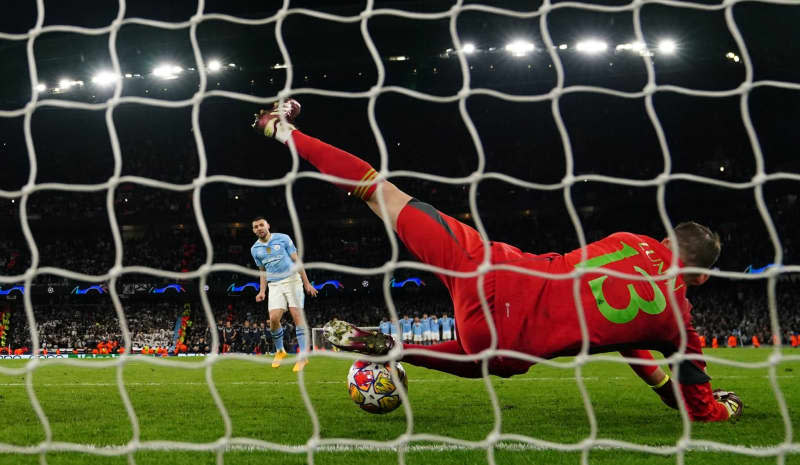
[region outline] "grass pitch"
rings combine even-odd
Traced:
[[[98,362],[87,360],[81,368],[44,360],[32,375],[35,392],[53,430],[52,440],[92,445],[98,453],[52,452],[43,456],[48,464],[179,464],[196,465],[217,463],[218,451],[142,450],[126,455],[104,456],[130,441],[134,430],[118,390],[116,367],[90,368]],[[305,445],[313,433],[313,423],[303,401],[296,377],[289,363],[276,370],[264,364],[223,358],[210,371],[230,418],[233,438],[250,438],[271,443],[285,451],[269,450],[240,441],[220,453],[228,464],[307,464],[309,455],[296,449]],[[206,369],[183,369],[136,361],[126,364],[121,372],[140,427],[140,441],[184,441],[194,443],[213,443],[225,435],[226,426],[206,382]],[[372,415],[357,408],[348,398],[345,380],[350,361],[315,356],[306,369],[304,382],[319,420],[321,438],[349,438],[358,440],[347,446],[321,448],[310,457],[315,464],[399,463],[397,450],[376,450],[360,440],[391,441],[406,433],[409,424],[402,408],[387,415]],[[508,379],[490,378],[498,396],[503,434],[515,434],[566,445],[578,444],[590,436],[589,423],[573,370],[537,365],[528,374]],[[663,405],[624,363],[594,361],[582,369],[597,420],[597,438],[632,442],[662,450],[677,444],[684,430],[679,414]],[[484,380],[470,380],[404,364],[409,377],[409,398],[414,413],[412,434],[434,434],[467,441],[484,441],[496,421]],[[788,432],[765,368],[745,369],[712,362],[709,367],[713,386],[737,391],[745,402],[744,418],[736,424],[693,424],[691,438],[749,447],[756,451],[785,442]],[[45,440],[44,430],[28,398],[24,376],[0,375],[0,443],[5,446],[35,446]],[[405,464],[489,464],[489,451],[433,441],[413,441],[404,453]],[[505,440],[491,452],[497,464],[579,464],[582,452],[562,452],[540,445]],[[775,367],[779,387],[786,399],[794,440],[784,463],[800,465],[800,361],[794,358]],[[676,457],[603,447],[588,450],[589,464],[676,464]],[[685,451],[685,464],[776,464],[776,457],[757,457],[700,449]],[[765,362],[772,353],[769,349],[719,349],[706,352],[711,356],[744,362]],[[39,464],[40,455],[0,453],[0,464]],[[3,368],[21,368],[26,361],[0,361]],[[175,359],[190,366],[204,359]],[[797,350],[786,350],[787,355],[800,355]],[[159,449],[158,443],[149,443],[151,449]]]

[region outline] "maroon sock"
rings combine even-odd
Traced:
[[[368,182],[373,180],[379,175],[370,164],[351,154],[303,133],[296,129],[291,135],[299,156],[307,160],[322,173],[331,175],[355,181]],[[366,201],[370,199],[377,186],[375,183],[358,185],[342,184],[335,183],[338,187]]]

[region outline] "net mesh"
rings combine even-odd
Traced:
[[[20,225],[32,256],[30,266],[23,275],[0,276],[0,284],[24,282],[26,291],[38,275],[49,274],[80,281],[106,281],[121,328],[126,352],[115,360],[90,363],[61,359],[46,362],[95,368],[116,367],[116,382],[134,434],[126,445],[99,448],[84,444],[54,441],[51,426],[34,390],[33,373],[43,364],[36,356],[18,370],[0,366],[0,374],[24,375],[28,398],[45,432],[45,440],[34,446],[20,446],[0,442],[0,453],[40,454],[40,462],[46,463],[46,451],[70,451],[110,456],[126,455],[132,464],[135,451],[160,449],[217,451],[217,463],[224,463],[224,451],[235,446],[305,454],[312,464],[315,451],[328,446],[361,447],[398,450],[398,463],[405,463],[405,450],[415,441],[436,441],[455,447],[486,448],[489,464],[496,464],[494,451],[500,441],[513,441],[538,448],[581,452],[581,463],[587,463],[590,450],[605,447],[675,456],[683,464],[685,451],[695,449],[724,451],[753,456],[773,456],[783,464],[786,454],[800,451],[800,446],[792,442],[793,432],[787,406],[776,377],[776,364],[800,358],[783,354],[777,346],[768,360],[769,377],[786,433],[783,443],[757,449],[691,438],[691,423],[682,407],[683,432],[673,447],[656,447],[598,437],[597,420],[581,375],[582,368],[588,361],[588,334],[582,307],[577,309],[584,341],[579,355],[569,362],[554,362],[511,351],[497,350],[496,330],[492,327],[492,348],[472,356],[435,355],[449,360],[478,359],[483,361],[484,379],[494,413],[494,427],[482,441],[467,441],[439,435],[414,434],[414,414],[408,402],[403,403],[407,422],[406,433],[391,441],[382,442],[359,439],[321,437],[320,425],[300,372],[299,388],[314,430],[306,445],[297,447],[232,435],[232,421],[212,378],[212,368],[219,360],[219,342],[208,297],[200,291],[203,310],[212,330],[213,354],[197,363],[182,363],[156,358],[144,359],[147,363],[187,370],[204,370],[210,392],[224,423],[224,435],[214,442],[141,441],[138,417],[123,382],[123,369],[130,361],[131,336],[117,290],[117,278],[130,272],[174,279],[200,279],[199,289],[205,288],[209,272],[232,271],[255,276],[254,272],[236,264],[214,263],[213,250],[199,195],[206,184],[215,182],[264,187],[287,186],[304,177],[332,180],[328,175],[299,171],[296,151],[292,148],[293,168],[284,178],[267,181],[220,175],[208,176],[206,153],[199,121],[200,106],[205,98],[216,96],[262,105],[291,96],[310,94],[346,98],[369,98],[368,119],[380,150],[380,178],[404,176],[451,184],[469,184],[469,206],[478,230],[487,237],[476,203],[478,183],[491,178],[529,189],[561,190],[581,247],[586,244],[583,228],[570,194],[574,183],[586,180],[640,187],[657,186],[658,211],[666,230],[673,234],[665,203],[665,189],[668,181],[683,180],[737,190],[753,189],[755,201],[775,250],[774,266],[760,275],[713,270],[710,275],[726,278],[766,280],[772,334],[781,334],[776,306],[776,282],[781,273],[800,272],[800,266],[783,265],[782,246],[764,199],[763,184],[776,180],[800,180],[799,174],[783,172],[765,173],[763,154],[750,116],[748,98],[753,88],[765,86],[800,91],[799,84],[770,80],[754,81],[752,59],[732,13],[736,0],[711,5],[691,2],[660,0],[605,7],[576,1],[554,4],[545,0],[537,10],[523,12],[458,1],[447,12],[421,13],[391,9],[375,9],[371,0],[359,15],[342,16],[306,9],[291,9],[288,1],[271,17],[256,19],[204,13],[205,1],[199,0],[195,14],[188,21],[168,22],[138,18],[125,18],[126,1],[120,0],[116,18],[106,27],[90,28],[61,25],[43,26],[45,14],[44,0],[38,0],[36,25],[26,34],[0,33],[0,39],[26,42],[32,98],[22,109],[0,111],[0,118],[22,117],[30,170],[27,182],[19,191],[0,190],[0,197],[19,200]],[[598,12],[632,12],[636,40],[644,42],[640,10],[647,3],[694,10],[723,11],[728,30],[739,48],[746,76],[738,87],[722,91],[706,91],[671,85],[657,85],[652,61],[644,58],[648,81],[642,89],[631,93],[595,86],[565,86],[565,72],[548,28],[548,15],[557,9],[574,8]],[[109,34],[108,46],[115,75],[122,75],[116,47],[118,30],[129,23],[169,30],[188,29],[199,80],[199,89],[189,100],[171,101],[122,95],[122,85],[116,85],[112,98],[96,104],[39,98],[34,44],[41,33],[66,32],[90,35]],[[571,93],[605,94],[628,99],[644,99],[647,115],[658,137],[665,169],[653,179],[638,180],[600,175],[575,175],[570,135],[560,112],[560,98]],[[672,172],[670,152],[663,129],[653,104],[653,96],[660,91],[714,98],[738,96],[742,120],[755,157],[756,175],[748,182],[735,183],[695,175]],[[574,371],[591,429],[585,440],[572,444],[556,443],[522,435],[501,433],[502,419],[497,395],[488,376],[488,360],[500,354]],[[419,172],[388,170],[388,152],[374,113],[377,98],[388,91],[429,102],[456,102],[478,154],[478,169],[465,178],[451,178]],[[124,182],[173,191],[192,191],[195,217],[206,249],[206,262],[192,273],[177,273],[150,267],[122,265],[122,240],[114,209],[115,189]],[[521,96],[470,86],[470,72],[456,27],[458,15],[466,11],[478,11],[515,18],[538,19],[542,37],[556,72],[556,85],[546,94]],[[466,98],[481,94],[512,102],[549,102],[562,144],[567,168],[562,181],[555,184],[540,184],[485,170],[486,160],[481,139],[467,109]],[[106,192],[107,211],[115,247],[114,265],[103,275],[88,275],[54,267],[40,267],[40,254],[28,223],[27,208],[31,194],[44,190]],[[418,20],[448,19],[464,83],[455,95],[437,96],[385,84],[385,67],[366,26],[372,18],[386,15]],[[122,176],[122,155],[113,118],[115,108],[126,102],[166,108],[191,107],[191,121],[199,159],[199,174],[191,184],[175,184],[137,176]],[[287,16],[304,15],[328,21],[360,24],[361,34],[377,69],[377,83],[366,92],[340,92],[294,86],[292,61],[281,32]],[[36,183],[37,161],[31,130],[31,116],[40,107],[55,107],[105,112],[105,120],[113,151],[114,175],[101,184]],[[208,19],[248,25],[275,24],[275,39],[286,64],[286,86],[274,96],[258,97],[234,92],[208,89],[206,68],[197,39],[197,26]],[[307,269],[321,268],[359,274],[384,273],[383,287],[387,296],[393,271],[401,267],[460,276],[483,276],[491,270],[504,269],[558,279],[572,279],[584,273],[580,269],[569,275],[552,276],[503,265],[490,265],[487,246],[483,264],[475,273],[456,273],[423,264],[398,260],[398,245],[389,224],[385,224],[393,257],[381,268],[366,270],[325,263],[305,263]],[[29,291],[23,294],[34,354],[41,349]],[[293,230],[302,231],[290,189],[285,190]],[[691,358],[684,353],[686,336],[682,327],[682,350],[659,363],[665,364]],[[707,361],[752,369],[758,365],[706,356]],[[609,356],[595,356],[591,359],[623,363],[631,361]],[[386,299],[393,322],[399,319],[391,298]],[[794,0],[770,0],[761,3],[796,5]],[[675,266],[658,279],[670,279],[678,274]],[[491,322],[485,296],[480,295],[487,321]],[[327,352],[326,357],[353,358],[348,354]],[[605,271],[631,280],[645,278]],[[401,354],[395,351],[381,360],[397,359]],[[573,289],[579,306],[577,278]],[[302,233],[297,240],[302,257]]]

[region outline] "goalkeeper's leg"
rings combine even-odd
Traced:
[[[429,346],[414,344],[402,344],[404,350],[419,349],[432,354],[411,354],[405,353],[400,361],[466,378],[478,378],[483,376],[482,364],[480,360],[452,360],[434,356],[433,353],[438,353],[458,355],[467,355],[459,340],[455,340]],[[341,320],[334,320],[327,323],[324,327],[324,336],[331,344],[342,349],[369,355],[384,355],[389,352],[396,343],[394,338],[374,330],[365,330]],[[496,357],[489,359],[488,373],[503,377],[508,377],[527,372],[531,364],[525,361]],[[485,334],[480,327],[466,333],[476,335]],[[473,344],[476,338],[472,338]]]
[[[408,250],[422,262],[448,270],[464,272],[475,271],[483,258],[483,241],[476,230],[453,218],[440,212],[431,205],[413,198],[386,180],[376,185],[357,187],[339,185],[343,188],[362,198],[378,216],[382,216],[380,205],[375,194],[377,188],[382,192],[389,221]],[[469,353],[477,353],[490,345],[490,334],[478,297],[478,277],[460,278],[443,273],[436,274],[449,290],[454,306],[456,323],[459,328],[470,328],[470,332],[464,332],[461,341],[462,347]],[[294,130],[291,134],[299,155],[309,161],[322,172],[350,179],[369,177],[374,171],[366,162],[344,151]],[[494,273],[485,275],[484,290],[488,301],[492,302],[494,291]]]
[[[482,369],[480,363],[473,361],[461,361],[449,360],[432,356],[424,355],[415,355],[407,354],[403,356],[402,361],[410,364],[453,374],[457,376],[469,378],[478,378],[482,376]],[[458,341],[449,341],[444,343],[428,346],[409,344],[403,344],[403,349],[423,349],[423,350],[456,355],[464,355],[465,353]]]
[[[427,355],[405,354],[401,361],[415,365],[467,378],[479,378],[483,376],[482,362],[478,360],[468,360],[464,361],[450,360]],[[489,359],[488,373],[496,376],[507,377],[527,372],[531,364],[523,361],[518,361],[494,357]],[[410,344],[404,344],[403,349],[421,349],[432,352],[459,355],[467,354],[458,341],[450,341],[427,346]]]
[[[366,183],[372,181],[377,177],[377,173],[371,165],[359,158],[345,151],[303,133],[296,129],[291,136],[299,155],[308,161],[323,173],[355,181]],[[345,184],[337,183],[338,187],[363,200],[375,214],[382,218],[383,216],[379,200],[379,194],[383,197],[386,209],[387,219],[393,228],[397,231],[397,219],[403,209],[413,198],[388,181],[381,181],[376,183],[360,185]]]
[[[285,144],[291,139],[300,157],[306,159],[322,173],[361,183],[357,184],[336,183],[338,187],[363,200],[378,216],[383,217],[376,191],[380,189],[386,208],[387,218],[394,229],[400,212],[412,198],[388,181],[374,182],[378,175],[374,168],[363,160],[345,151],[303,133],[292,124],[300,111],[300,105],[295,99],[287,99],[281,106],[277,102],[270,111],[261,110],[252,126],[257,132]]]
[[[384,201],[387,218],[407,248],[423,262],[453,271],[474,271],[482,259],[483,242],[477,231],[453,218],[438,211],[433,206],[413,198],[388,181],[360,185],[336,184],[341,188],[365,201],[377,215],[383,217],[377,193],[379,189]],[[282,133],[280,124],[270,134],[281,142],[293,141],[299,156],[307,160],[322,173],[354,181],[369,182],[377,177],[376,171],[365,161],[345,151],[307,135],[289,124]],[[452,293],[454,279],[440,273],[441,278]]]

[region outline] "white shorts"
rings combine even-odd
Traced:
[[[430,333],[431,335],[430,340],[433,341],[439,341],[440,339],[439,332],[437,331],[431,331]]]
[[[304,308],[304,297],[305,297],[302,280],[297,272],[292,275],[279,281],[268,282],[268,310],[279,309],[288,309],[289,307]]]
[[[423,336],[420,334],[414,334],[413,341],[416,342],[422,342],[423,340]]]
[[[423,339],[424,341],[428,341],[431,340],[431,332],[429,331],[423,331]]]
[[[451,331],[442,331],[442,339],[443,341],[447,341],[451,340]]]
[[[413,338],[413,333],[409,331],[410,332],[404,332],[402,336],[402,339],[405,341],[411,341]]]

